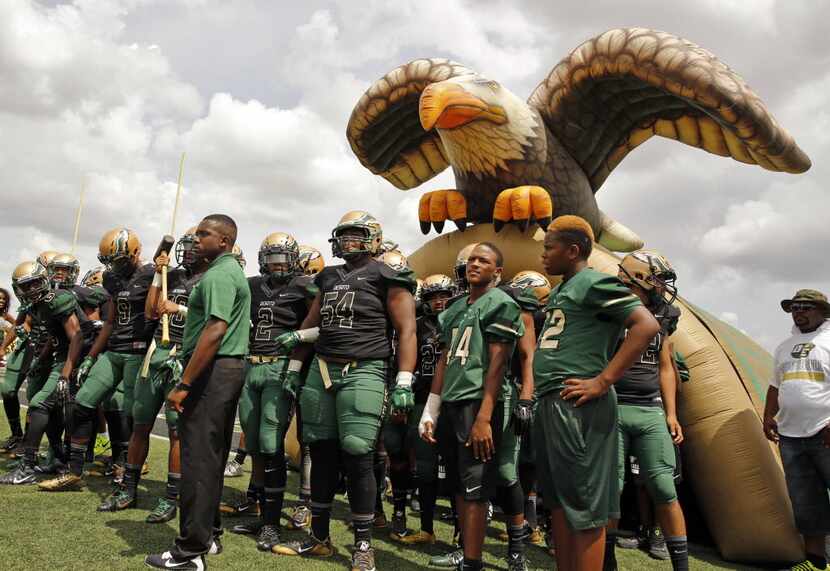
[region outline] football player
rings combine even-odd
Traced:
[[[101,266],[98,266],[87,271],[81,281],[82,285],[92,288],[93,287],[98,287],[103,288],[103,275],[105,268]]]
[[[284,450],[284,438],[290,422],[293,403],[292,394],[283,391],[283,380],[288,362],[288,353],[297,343],[306,339],[306,332],[299,329],[318,290],[310,277],[301,275],[299,264],[299,247],[295,239],[289,234],[278,232],[267,235],[260,246],[258,257],[261,276],[248,278],[251,295],[251,323],[249,363],[245,383],[239,403],[239,419],[245,438],[246,449],[252,456],[253,469],[251,486],[260,506],[261,522],[237,525],[232,529],[236,533],[256,534],[256,545],[259,550],[268,552],[280,542],[280,521],[287,475]]]
[[[546,504],[550,507],[558,568],[564,571],[594,571],[602,567],[606,524],[610,518],[619,517],[619,495],[616,468],[618,440],[616,396],[612,386],[643,352],[659,329],[658,323],[637,297],[614,276],[601,273],[587,267],[593,241],[592,229],[583,218],[563,215],[552,222],[545,236],[542,262],[547,274],[562,277],[562,282],[551,291],[533,363],[538,401],[534,427],[539,479]],[[629,333],[614,355],[617,341],[627,328]]]
[[[81,321],[85,319],[73,295],[65,291],[52,291],[45,270],[38,262],[23,262],[16,267],[12,275],[12,283],[17,295],[21,301],[30,305],[28,312],[47,330],[49,337],[50,365],[47,375],[29,378],[34,385],[27,389],[32,396],[29,401],[29,420],[24,438],[24,457],[18,468],[0,478],[0,484],[20,484],[33,483],[36,478],[36,455],[42,438],[48,427],[51,413],[62,406],[69,398],[69,386],[68,379],[78,355],[77,350],[70,352],[70,343],[76,335],[80,336]],[[60,435],[56,449],[60,450]]]
[[[20,420],[20,406],[18,393],[23,382],[32,356],[32,346],[29,338],[30,322],[27,318],[25,307],[21,307],[16,318],[12,322],[14,327],[5,334],[3,343],[0,347],[0,354],[8,357],[5,373],[0,386],[0,396],[2,396],[4,409],[10,429],[10,437],[0,445],[0,452],[7,453],[12,453],[22,444],[23,432]],[[1,290],[6,299],[4,310],[4,315],[8,308],[10,301],[8,290]]]
[[[619,266],[618,277],[640,300],[657,319],[661,327],[645,351],[615,385],[618,403],[619,452],[617,470],[621,490],[625,476],[625,464],[629,453],[637,458],[640,472],[646,488],[655,505],[656,518],[663,531],[663,539],[649,529],[650,551],[655,551],[662,542],[668,552],[674,570],[688,571],[688,554],[685,521],[675,486],[676,461],[675,446],[683,441],[682,428],[678,420],[676,406],[677,376],[673,362],[672,348],[668,338],[676,329],[680,312],[672,303],[678,293],[675,286],[676,275],[668,260],[658,253],[649,251],[638,251],[625,256]],[[616,560],[614,552],[616,533],[610,530],[606,539],[605,569],[612,571],[616,569]],[[615,531],[617,522],[613,521],[608,528]]]
[[[446,275],[436,274],[425,278],[422,283],[420,295],[422,306],[422,311],[417,320],[418,356],[415,381],[413,387],[415,406],[409,416],[407,442],[407,456],[414,456],[414,485],[418,490],[420,509],[420,531],[414,534],[404,533],[397,538],[400,542],[409,545],[435,543],[434,519],[438,490],[438,477],[437,453],[435,447],[420,439],[418,435],[418,425],[430,391],[436,367],[441,356],[439,316],[444,310],[448,301],[456,294],[453,280]],[[405,497],[400,507],[402,512],[405,505]]]
[[[142,265],[140,261],[141,246],[138,236],[128,228],[116,228],[105,233],[99,245],[99,259],[107,268],[103,276],[103,285],[112,298],[108,303],[106,321],[88,353],[78,368],[77,377],[80,388],[74,400],[69,472],[51,480],[39,483],[40,488],[49,491],[59,491],[76,488],[83,483],[82,475],[85,452],[97,417],[95,408],[103,402],[112,447],[113,463],[117,480],[121,480],[128,446],[134,397],[134,386],[155,325],[145,317],[145,299],[155,274],[154,264]],[[115,490],[98,508],[107,511],[119,490]]]
[[[333,552],[329,532],[331,507],[338,483],[337,459],[341,454],[346,471],[355,542],[351,569],[366,571],[375,569],[371,539],[377,486],[373,469],[373,457],[385,406],[387,373],[391,351],[389,324],[394,328],[398,339],[396,383],[392,393],[393,411],[412,409],[413,403],[411,387],[417,352],[414,299],[415,277],[407,267],[392,267],[375,259],[383,240],[381,226],[375,218],[363,211],[352,211],[343,216],[333,231],[331,240],[333,255],[346,260],[344,265],[326,267],[313,279],[320,290],[302,326],[303,330],[319,327],[319,336],[313,348],[316,352],[300,396],[303,442],[310,444],[312,460],[311,477],[312,509],[311,533],[305,541],[276,545],[274,552],[287,555],[327,556]],[[304,343],[295,350],[286,375],[286,388],[292,392],[298,384],[303,361],[311,354],[312,346]]]
[[[518,341],[524,332],[520,308],[510,296],[496,286],[501,277],[503,266],[503,256],[495,245],[485,242],[475,245],[467,260],[465,276],[470,293],[458,299],[440,315],[441,340],[444,356],[439,362],[425,408],[419,423],[419,433],[427,442],[436,443],[435,428],[439,414],[445,420],[439,438],[442,455],[446,459],[448,476],[454,487],[461,526],[463,557],[460,569],[483,569],[482,552],[489,499],[494,495],[499,476],[499,467],[495,456],[501,442],[504,425],[504,406],[498,402],[503,390],[506,369]]]
[[[101,511],[114,511],[134,507],[137,503],[137,490],[143,466],[149,452],[150,436],[155,420],[165,401],[167,393],[178,380],[181,364],[176,358],[180,350],[190,292],[199,281],[207,266],[194,252],[196,227],[187,230],[176,243],[175,255],[178,267],[167,272],[167,299],[161,299],[163,268],[169,265],[169,253],[162,251],[155,261],[155,274],[145,301],[144,310],[147,321],[156,322],[166,313],[169,320],[169,343],[165,346],[162,340],[163,327],[156,326],[154,339],[145,357],[135,385],[132,413],[134,424],[128,447],[123,488],[115,491],[100,508]],[[181,467],[179,439],[176,429],[177,413],[165,406],[165,418],[169,434],[168,471],[165,497],[159,499],[155,507],[145,519],[146,523],[166,523],[176,516]]]

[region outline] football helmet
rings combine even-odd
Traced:
[[[246,268],[247,262],[244,253],[239,245],[235,244],[232,249],[232,253],[243,270]]]
[[[526,270],[517,273],[510,281],[509,286],[522,289],[531,288],[537,299],[543,307],[547,304],[550,292],[552,288],[550,282],[545,276],[538,272],[530,270]]]
[[[269,275],[278,280],[288,280],[300,271],[299,263],[300,248],[294,237],[287,233],[277,232],[268,235],[262,242],[258,253],[259,269],[263,276]],[[285,270],[270,272],[268,266],[269,264],[281,264],[285,266]]]
[[[335,257],[341,258],[365,254],[376,256],[380,254],[383,241],[382,228],[380,224],[372,215],[365,211],[356,210],[345,213],[332,231],[332,236],[329,240],[332,246],[332,252]],[[343,236],[346,230],[359,229],[364,236]],[[343,245],[347,243],[360,242],[361,248],[344,250]]]
[[[454,267],[455,280],[456,286],[459,291],[466,291],[469,286],[466,276],[466,267],[469,256],[477,245],[477,243],[472,243],[461,249],[457,255]]]
[[[666,258],[656,251],[640,250],[626,255],[619,265],[618,278],[627,285],[635,285],[647,292],[651,305],[656,305],[662,302],[670,304],[677,298],[676,277],[676,272]]]
[[[118,274],[129,274],[137,264],[141,249],[141,243],[136,233],[128,228],[120,227],[111,230],[104,234],[99,244],[98,260],[110,270]]]
[[[299,251],[298,264],[302,271],[306,275],[315,275],[325,268],[325,262],[320,251],[311,246],[303,245],[299,245]]]
[[[196,233],[197,227],[195,226],[185,231],[185,232],[177,242],[175,248],[175,258],[178,265],[188,268],[194,264],[196,260],[194,249],[196,240]]]
[[[105,268],[100,266],[91,269],[85,274],[81,281],[82,285],[87,286],[85,287],[102,286],[103,284],[103,273]]]
[[[414,297],[416,301],[420,301],[422,292],[423,280],[419,278],[416,278],[416,290],[414,296]]]
[[[408,268],[408,262],[406,257],[399,252],[395,251],[384,252],[378,259],[378,260],[397,270],[402,270]]]
[[[45,270],[42,266],[39,261],[25,261],[17,265],[12,274],[12,286],[15,293],[19,300],[24,303],[35,303],[41,300],[50,292],[51,288],[49,280]]]
[[[389,252],[396,252],[401,253],[399,246],[399,244],[392,240],[384,240],[381,244],[379,253],[382,254]]]
[[[79,262],[75,256],[71,254],[57,254],[48,264],[46,270],[47,275],[52,285],[59,288],[64,287],[70,287],[76,285],[80,270],[80,266]]]
[[[49,263],[53,258],[60,253],[56,251],[48,250],[40,253],[37,258],[37,264],[38,262],[45,271]]]
[[[434,274],[424,278],[421,288],[421,300],[434,314],[444,310],[447,299],[455,295],[456,290],[454,281],[448,276],[441,274]],[[436,307],[431,303],[436,295],[445,293],[447,297]]]

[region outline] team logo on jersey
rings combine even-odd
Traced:
[[[794,346],[791,352],[791,357],[799,359],[803,359],[807,358],[812,349],[815,348],[815,344],[811,343],[799,343]]]

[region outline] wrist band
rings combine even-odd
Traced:
[[[291,359],[288,364],[287,371],[292,372],[300,372],[304,363],[301,360]]]
[[[411,372],[402,371],[397,373],[396,378],[396,383],[397,387],[407,388],[411,387],[414,376]]]
[[[188,309],[186,306],[179,304],[178,307],[177,313],[179,316],[186,317],[188,313]]]

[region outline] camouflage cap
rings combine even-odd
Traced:
[[[830,318],[830,304],[828,301],[827,296],[817,290],[809,289],[802,289],[797,291],[792,299],[786,299],[781,301],[781,307],[785,312],[790,313],[791,309],[791,305],[795,302],[803,302],[812,303],[823,309],[825,316]]]

